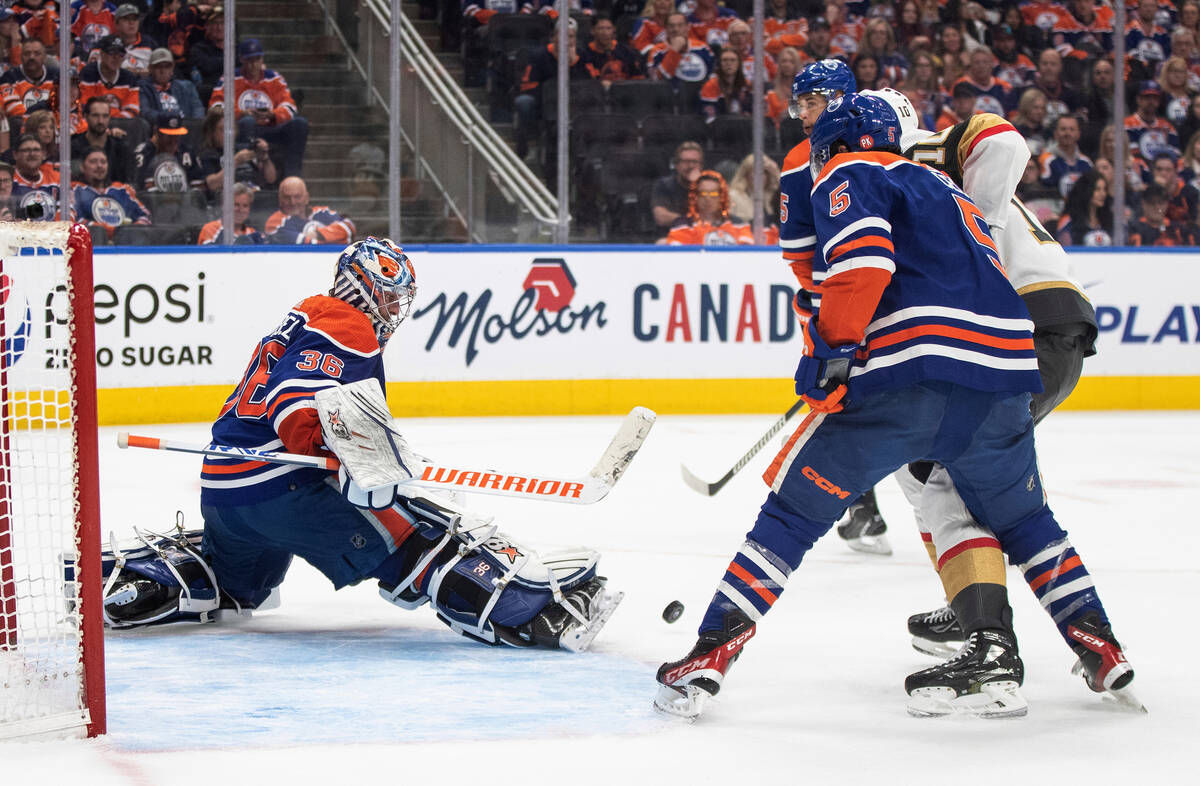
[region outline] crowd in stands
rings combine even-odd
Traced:
[[[93,240],[137,245],[186,242],[223,243],[219,218],[224,174],[224,11],[221,5],[189,4],[184,0],[138,0],[117,4],[104,0],[76,0],[63,10],[53,0],[18,0],[0,9],[0,56],[4,61],[0,84],[0,220],[64,218],[59,214],[59,68],[69,68],[70,100],[71,217],[93,226]],[[238,45],[235,96],[237,119],[234,202],[236,243],[350,242],[354,224],[326,207],[311,207],[301,172],[309,129],[282,75],[264,64],[267,56],[259,40],[245,37]],[[59,63],[59,33],[64,29],[70,37],[70,63]],[[251,203],[264,205],[262,227],[248,224]],[[274,192],[266,199],[257,199],[258,192]],[[281,210],[266,216],[277,200]]]
[[[792,77],[810,61],[836,57],[850,64],[860,89],[890,87],[903,91],[919,111],[922,128],[941,131],[980,111],[1007,117],[1027,139],[1032,157],[1018,194],[1054,236],[1066,245],[1110,245],[1116,219],[1124,222],[1128,243],[1136,245],[1198,245],[1197,208],[1200,197],[1200,0],[1130,0],[1124,38],[1128,107],[1114,112],[1114,12],[1107,0],[766,0],[763,108],[770,132],[766,149],[774,167],[800,138],[787,112]],[[718,129],[753,112],[752,4],[747,0],[648,0],[642,8],[623,0],[574,0],[569,25],[571,95],[579,98],[571,113],[621,113],[613,85],[621,81],[669,84],[674,103],[642,106],[622,116],[628,138],[648,147],[651,114],[674,113],[679,134],[661,158],[677,171],[663,174],[642,195],[648,228],[660,242],[740,243],[745,233],[730,229],[749,219],[743,192],[729,184],[751,143],[731,147],[718,140]],[[468,84],[486,82],[493,98],[493,120],[513,108],[517,153],[551,171],[553,116],[543,108],[558,72],[554,23],[521,25],[541,35],[514,53],[508,46],[517,17],[556,17],[552,0],[464,0],[461,34]],[[1114,219],[1112,207],[1115,140],[1125,147],[1127,215]],[[577,165],[609,167],[614,159],[590,163],[582,150]],[[707,130],[695,133],[687,115],[701,117]],[[588,80],[603,83],[600,93],[581,89]],[[682,231],[703,224],[707,231]]]

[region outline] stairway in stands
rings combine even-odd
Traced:
[[[383,193],[377,197],[364,195],[354,182],[351,149],[364,142],[388,150],[388,117],[379,106],[368,106],[364,80],[352,65],[338,37],[327,33],[320,5],[304,0],[286,5],[286,22],[281,22],[280,0],[244,0],[237,4],[238,37],[258,37],[264,46],[266,67],[282,73],[310,126],[303,173],[313,205],[327,205],[355,221],[358,237],[388,233],[387,186],[386,176],[379,181]],[[440,196],[430,181],[406,178],[402,184],[402,243],[460,241],[466,236],[460,223],[446,219]],[[411,161],[406,154],[401,161],[402,171],[410,171]],[[275,201],[274,192],[264,195],[265,201]],[[256,200],[255,215],[265,208]],[[411,11],[415,21],[417,8],[415,3]]]

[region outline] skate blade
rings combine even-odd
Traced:
[[[1071,671],[1072,675],[1083,676],[1086,685],[1095,692],[1111,696],[1121,707],[1135,712],[1148,713],[1147,709],[1135,695],[1128,683],[1123,687],[1118,689],[1109,687],[1099,690],[1093,688],[1085,673],[1082,660],[1077,660]],[[1123,663],[1109,672],[1105,681],[1109,685],[1133,670],[1127,663]]]
[[[963,643],[962,641],[952,642],[939,642],[933,641],[916,636],[913,636],[911,642],[913,649],[923,654],[929,655],[940,660],[945,660],[957,653]]]
[[[655,710],[661,713],[690,722],[695,722],[700,716],[707,701],[712,696],[707,691],[692,685],[687,685],[676,688],[660,684],[653,703]]]
[[[601,629],[607,622],[625,596],[623,592],[610,593],[605,592],[598,596],[589,615],[589,622],[587,626],[577,625],[563,633],[559,642],[561,648],[577,653],[586,651]]]
[[[1109,689],[1106,693],[1114,698],[1117,704],[1123,708],[1131,711],[1144,714],[1148,714],[1148,710],[1143,703],[1139,700],[1130,687],[1126,686],[1125,688],[1119,689]]]
[[[857,538],[847,539],[845,542],[851,549],[858,552],[884,556],[888,556],[892,554],[892,548],[888,539],[884,533],[880,535],[864,535]]]
[[[940,717],[955,714],[971,715],[988,719],[1023,716],[1027,714],[1028,704],[1019,692],[1019,687],[1015,681],[995,681],[979,686],[978,692],[957,696],[954,690],[948,687],[920,688],[912,693],[906,707],[909,714],[915,717]]]

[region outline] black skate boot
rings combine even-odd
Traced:
[[[906,678],[905,688],[910,697],[907,707],[909,714],[919,717],[933,717],[959,712],[990,718],[1026,715],[1027,704],[1017,689],[1023,684],[1023,664],[1019,656],[1015,636],[1006,630],[986,629],[971,633],[955,656],[943,664],[911,674]]]
[[[747,642],[754,636],[756,627],[747,617],[739,612],[725,614],[723,631],[709,631],[701,634],[697,643],[685,658],[660,665],[656,678],[660,685],[654,701],[655,708],[665,713],[692,720],[699,716],[707,699],[719,692],[725,675]]]
[[[965,637],[954,611],[947,605],[933,611],[909,616],[907,624],[908,630],[912,638],[912,647],[919,652],[941,658],[948,658],[959,649]]]
[[[887,526],[878,509],[874,490],[872,489],[863,494],[859,499],[848,508],[844,522],[837,527],[838,534],[851,549],[861,552],[882,555],[889,555],[893,552],[886,534]]]
[[[1086,683],[1091,690],[1098,693],[1107,692],[1127,706],[1145,712],[1145,708],[1132,692],[1130,686],[1134,676],[1133,668],[1128,663],[1108,623],[1101,623],[1099,613],[1090,611],[1068,624],[1068,635],[1074,643],[1071,647],[1080,658],[1072,670],[1072,674],[1082,674]]]
[[[565,593],[561,602],[550,604],[531,620],[518,628],[516,641],[509,637],[511,630],[499,625],[495,626],[500,639],[516,646],[537,646],[553,649],[561,648],[574,652],[581,652],[586,650],[624,597],[624,593],[606,591],[607,578],[596,576]]]

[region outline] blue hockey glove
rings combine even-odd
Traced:
[[[817,318],[813,317],[804,328],[804,354],[795,372],[796,394],[801,396],[813,411],[829,413],[842,411],[845,403],[846,383],[858,345],[847,344],[831,348],[822,339],[817,328]]]
[[[392,506],[397,494],[397,485],[392,485],[369,491],[362,489],[350,476],[343,465],[338,471],[339,486],[344,497],[353,505],[360,508],[375,510],[384,510]]]

